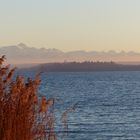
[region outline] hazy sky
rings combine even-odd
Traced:
[[[10,45],[17,44],[21,42],[28,44],[30,46],[38,47],[55,48],[60,49],[65,51],[74,50],[116,50],[118,51],[123,50],[130,51],[128,50],[140,51],[140,0],[0,0],[0,46]]]

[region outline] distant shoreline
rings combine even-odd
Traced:
[[[140,65],[130,65],[120,64],[112,62],[67,62],[65,63],[52,63],[40,64],[36,66],[34,66],[30,68],[20,69],[23,70],[28,70],[38,72],[90,72],[107,71],[140,71]]]

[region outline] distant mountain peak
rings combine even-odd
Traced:
[[[20,43],[16,46],[21,49],[29,47],[27,45],[23,43]]]

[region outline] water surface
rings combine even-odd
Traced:
[[[43,95],[50,97],[54,97],[56,100],[56,118],[57,123],[56,130],[59,130],[58,135],[60,140],[64,139],[65,140],[140,140],[140,72],[96,72],[86,73],[44,73],[41,78],[42,80],[42,84],[39,92]],[[62,124],[59,120],[62,113],[74,104],[76,104],[76,110],[73,112],[68,114],[68,135],[64,130]]]

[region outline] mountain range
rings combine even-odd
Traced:
[[[107,52],[101,51],[102,52],[96,51],[85,51],[81,50],[75,51],[64,52],[60,50],[53,48],[52,49],[40,48],[29,47],[25,44],[23,43],[19,43],[21,44],[15,45],[0,47],[0,55],[6,55],[7,60],[8,58],[8,63],[15,64],[35,64],[44,63],[63,62],[70,62],[74,61],[78,62],[89,61],[98,61],[107,62],[112,61],[120,63],[127,63],[140,64],[140,53],[134,52],[133,51],[129,52],[121,51],[122,52],[117,52],[112,50]]]

